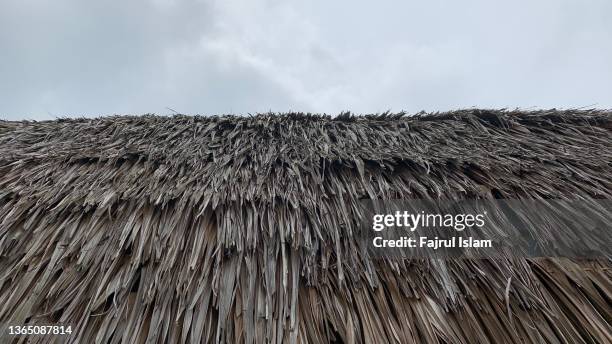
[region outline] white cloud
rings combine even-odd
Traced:
[[[612,23],[605,16],[612,11],[612,1],[592,0],[587,3],[570,0],[516,1],[499,4],[484,0],[408,2],[386,1],[372,3],[349,1],[200,1],[156,0],[131,2],[115,1],[98,2],[29,0],[3,2],[0,6],[0,118],[48,118],[53,116],[151,112],[168,113],[166,106],[185,113],[213,113],[299,110],[333,113],[343,110],[366,112],[393,110],[444,110],[463,107],[576,107],[590,105],[612,108]]]

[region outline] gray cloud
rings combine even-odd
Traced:
[[[358,112],[444,110],[466,107],[578,107],[593,105],[612,109],[612,23],[605,16],[612,12],[612,2],[605,0],[520,0],[502,3],[483,0],[449,1],[438,0],[413,2],[379,1],[375,4],[356,1],[211,1],[179,0],[83,2],[76,1],[8,0],[0,5],[0,119],[45,119],[64,116],[92,116],[119,113],[169,113],[166,107],[193,114],[240,113],[295,110],[334,113],[344,110]]]

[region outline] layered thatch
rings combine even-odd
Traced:
[[[290,342],[509,343],[513,342],[612,343],[612,274],[609,260],[532,259],[391,261],[371,258],[354,249],[355,204],[361,199],[434,198],[505,198],[612,199],[612,113],[603,111],[557,111],[517,112],[471,110],[412,117],[393,115],[354,117],[346,114],[335,118],[297,114],[244,117],[118,117],[37,122],[0,122],[0,324],[60,323],[74,326],[72,338],[82,343],[105,342]],[[49,338],[31,337],[34,342]]]

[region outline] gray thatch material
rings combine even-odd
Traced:
[[[70,323],[80,343],[107,342],[283,342],[318,343],[332,341],[353,342],[501,343],[508,342],[612,343],[612,275],[609,261],[574,261],[566,259],[455,260],[390,262],[363,258],[356,249],[352,229],[354,204],[362,198],[454,198],[495,197],[612,198],[612,113],[601,111],[565,111],[513,112],[470,110],[412,117],[393,115],[354,117],[346,114],[335,118],[297,114],[244,117],[118,117],[37,122],[0,122],[0,323]]]

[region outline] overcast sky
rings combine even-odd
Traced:
[[[182,113],[206,115],[228,113],[245,114],[271,110],[337,113],[344,110],[360,113],[405,110],[409,112],[446,110],[469,107],[571,108],[584,106],[612,108],[612,0],[475,0],[365,1],[345,0],[326,1],[252,0],[248,1],[144,0],[67,1],[61,0],[2,0],[0,4],[0,119],[47,119],[61,117],[156,113],[171,114],[170,108]]]

